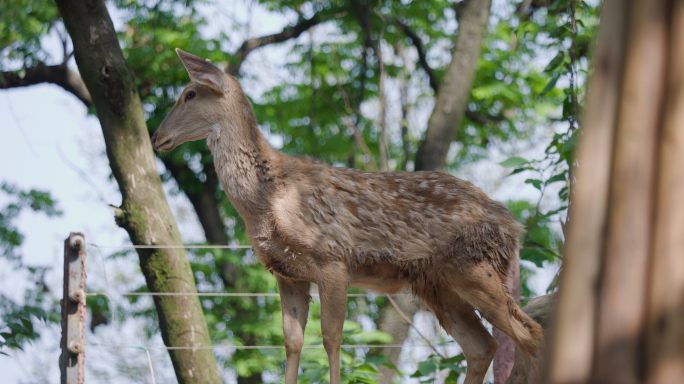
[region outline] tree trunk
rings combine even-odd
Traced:
[[[635,0],[627,1],[606,1],[594,73],[591,78],[582,138],[578,150],[577,185],[573,196],[563,272],[555,316],[547,383],[621,382],[626,383],[671,383],[684,381],[684,264],[681,256],[684,213],[681,197],[684,192],[684,136],[681,132],[684,121],[684,53],[681,40],[684,0]]]
[[[491,0],[465,0],[457,4],[458,31],[451,62],[444,76],[436,97],[434,109],[430,117],[424,138],[419,147],[416,155],[415,170],[443,170],[446,164],[446,156],[451,143],[455,138],[462,119],[466,111],[478,66],[478,62],[481,55],[483,42],[487,27],[490,11]]]
[[[577,181],[574,185],[569,212],[570,221],[568,225],[558,300],[553,327],[547,366],[550,372],[549,382],[583,382],[591,375],[592,366],[594,327],[597,305],[595,296],[599,279],[600,261],[603,250],[602,244],[605,233],[609,189],[607,181],[609,177],[613,146],[614,128],[620,96],[624,49],[626,40],[628,7],[617,1],[606,1],[594,61],[594,70],[589,82],[586,106],[581,126],[583,130],[576,156],[580,165],[574,172]]]
[[[681,254],[684,247],[684,207],[682,197],[684,193],[684,43],[684,0],[674,1],[670,14],[672,15],[670,36],[667,86],[663,117],[663,124],[659,139],[660,149],[658,153],[659,166],[656,196],[652,258],[650,273],[650,285],[648,315],[647,320],[645,382],[656,383],[684,382],[684,259]]]
[[[116,209],[116,222],[128,232],[133,243],[137,245],[181,245],[180,235],[162,189],[139,97],[134,86],[133,77],[124,60],[111,19],[103,1],[94,0],[84,3],[71,0],[57,0],[57,4],[73,42],[76,60],[84,82],[88,88],[102,126],[109,160],[115,178],[122,194],[122,206]],[[154,301],[159,317],[162,338],[167,346],[210,346],[209,334],[198,298],[194,296],[155,296]],[[140,264],[149,289],[154,292],[196,293],[194,277],[183,251],[174,249],[139,249]],[[178,381],[182,383],[222,383],[211,349],[169,351]]]
[[[195,211],[208,243],[218,245],[227,245],[229,240],[224,223],[221,217],[218,196],[218,180],[213,162],[206,164],[204,171],[206,179],[203,183],[188,166],[187,163],[175,164],[171,158],[162,158],[163,163],[190,201]],[[224,261],[215,256],[216,266],[225,288],[231,289],[235,287],[238,270],[237,266],[230,262]]]
[[[393,339],[393,344],[403,344],[408,335],[410,326],[398,313],[391,303],[388,302],[382,306],[379,312],[378,325],[378,329],[391,335]],[[420,301],[412,296],[406,295],[401,296],[394,296],[393,298],[398,307],[411,319],[420,308]],[[391,361],[396,367],[402,348],[382,348],[370,353],[383,355],[389,357]],[[391,384],[394,375],[394,371],[382,366],[378,378],[378,384]],[[407,290],[402,290],[402,295],[410,292]]]

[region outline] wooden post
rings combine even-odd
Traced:
[[[578,147],[577,183],[570,210],[570,225],[564,251],[564,266],[553,324],[548,370],[544,383],[557,384],[609,383],[683,383],[684,378],[684,262],[682,257],[684,222],[684,169],[681,164],[684,159],[684,53],[683,42],[684,0],[606,0],[604,8],[595,63],[582,124],[583,134]]]
[[[62,331],[61,345],[62,353],[60,357],[61,384],[84,384],[85,340],[86,296],[85,292],[86,284],[86,267],[85,262],[86,256],[84,235],[73,231],[65,241],[64,254],[64,273],[63,296],[61,303],[61,317]]]

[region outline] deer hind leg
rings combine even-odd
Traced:
[[[462,349],[467,362],[467,370],[464,384],[481,384],[483,381],[497,348],[497,343],[484,326],[481,320],[476,314],[474,308],[449,289],[445,289],[439,293],[419,294],[421,298],[431,309],[447,332],[452,336]]]
[[[299,363],[304,341],[304,333],[307,321],[310,297],[309,293],[310,285],[308,282],[296,281],[290,280],[282,277],[276,276],[280,293],[283,318],[283,328],[287,362],[286,365],[285,384],[296,384],[297,380]]]
[[[349,283],[349,279],[347,271],[344,266],[330,265],[321,268],[318,273],[317,278],[317,282],[319,289],[321,304],[321,323],[323,343],[325,349],[328,355],[330,372],[330,384],[340,384],[340,348],[342,340],[342,335],[347,303],[347,291]]]
[[[459,296],[479,311],[481,315],[495,327],[512,339],[516,345],[531,364],[537,374],[539,373],[539,364],[544,348],[544,338],[541,326],[524,313],[513,301],[504,287],[504,283],[493,266],[488,263],[484,262],[464,269],[458,274],[458,278],[454,280]]]

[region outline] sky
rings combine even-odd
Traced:
[[[25,240],[19,251],[26,265],[54,267],[54,271],[48,275],[48,284],[53,289],[60,289],[64,239],[73,231],[83,232],[87,243],[105,246],[130,244],[127,234],[115,224],[109,204],[120,205],[121,197],[113,180],[109,178],[109,170],[101,128],[96,118],[88,115],[85,107],[79,100],[56,85],[44,84],[0,91],[0,181],[12,184],[23,190],[35,189],[49,192],[63,213],[61,217],[51,218],[25,209],[16,223]],[[55,383],[58,351],[53,340],[60,338],[57,329],[45,329],[46,337],[53,342],[38,342],[13,358],[0,356],[0,370],[3,374],[3,382],[13,383],[37,377],[36,372],[43,370],[46,378]],[[494,153],[491,160],[479,164],[463,176],[477,175],[485,190],[500,200],[523,197],[536,201],[536,192],[519,177],[500,180],[508,171],[496,163],[505,159],[506,154]],[[167,194],[185,243],[202,241],[203,235],[190,204],[184,196]],[[252,37],[278,31],[288,22],[282,18],[273,17],[259,8],[250,15],[237,6],[226,6],[225,12],[237,19],[257,21],[249,32]],[[0,292],[20,301],[23,288],[27,286],[26,276],[12,272],[0,264]],[[243,66],[245,71],[257,72],[261,64],[273,66],[282,60],[282,46],[255,52]],[[93,284],[101,287],[104,274],[100,255],[89,255],[90,280],[101,279]],[[554,268],[548,268],[539,272],[532,284],[540,295],[555,272]],[[154,355],[161,367],[167,366],[167,355]],[[57,40],[48,38],[46,44],[56,50],[60,50]],[[416,114],[416,120],[426,119],[430,111]],[[0,193],[0,207],[6,203],[6,197]],[[123,330],[136,338],[137,330]],[[118,271],[127,269],[118,265],[113,267]],[[221,28],[220,21],[214,20],[216,28]],[[127,270],[139,273],[135,266]],[[114,14],[115,20],[121,19],[121,15]],[[98,355],[89,353],[89,360]],[[159,162],[158,166],[161,172],[164,168]],[[167,193],[173,185],[166,185]],[[259,88],[249,87],[253,92]]]

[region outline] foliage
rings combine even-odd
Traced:
[[[462,353],[452,357],[447,358],[437,355],[430,355],[427,360],[419,363],[416,372],[411,375],[412,378],[419,378],[421,383],[435,383],[439,374],[443,374],[448,372],[444,384],[457,384],[460,375],[467,373],[464,365],[465,361],[465,357]]]
[[[36,339],[41,335],[34,330],[34,319],[40,321],[47,321],[48,317],[46,313],[42,308],[31,306],[23,306],[12,312],[12,315],[3,316],[4,327],[9,328],[9,332],[0,332],[0,336],[5,340],[0,342],[0,354],[5,355],[9,355],[1,349],[5,347],[11,349],[13,348],[22,349],[22,345],[26,342],[30,342]]]
[[[56,311],[56,301],[45,287],[43,280],[46,268],[27,267],[23,265],[21,256],[17,252],[25,237],[17,229],[14,222],[20,214],[23,209],[28,208],[45,214],[49,217],[61,215],[56,203],[51,197],[49,193],[35,190],[23,191],[6,183],[1,183],[0,190],[9,198],[10,202],[0,210],[0,248],[3,252],[1,260],[9,262],[9,267],[18,272],[26,273],[35,284],[35,288],[30,288],[25,291],[23,303],[16,303],[4,294],[0,293],[0,335],[3,339],[0,343],[0,354],[7,355],[2,349],[22,349],[25,342],[29,343],[41,337],[35,327],[37,323],[43,321],[58,322],[59,318]]]
[[[49,193],[35,190],[25,191],[20,191],[14,186],[2,183],[0,190],[14,200],[0,211],[0,248],[3,253],[3,257],[19,263],[21,258],[14,252],[22,243],[24,236],[17,229],[13,223],[24,208],[30,208],[35,211],[39,211],[49,216],[57,216],[62,214],[56,207],[56,203],[51,198]]]
[[[533,41],[537,42],[535,50],[543,49],[556,54],[546,65],[541,75],[547,79],[543,89],[537,88],[539,95],[556,95],[555,105],[561,105],[559,116],[557,109],[551,111],[550,121],[558,123],[558,129],[545,149],[543,157],[529,161],[521,157],[511,157],[500,164],[505,167],[514,168],[510,175],[523,173],[529,177],[524,181],[540,191],[538,203],[531,207],[526,201],[508,205],[516,214],[521,215],[528,231],[522,238],[523,246],[520,259],[529,260],[540,268],[543,262],[554,262],[560,260],[563,245],[560,236],[549,227],[555,222],[560,223],[562,228],[566,219],[570,190],[572,183],[571,171],[574,161],[574,153],[578,137],[581,133],[578,123],[583,99],[585,83],[580,81],[588,75],[588,53],[598,25],[598,7],[592,7],[583,1],[557,0],[547,9],[540,10],[525,21],[521,21],[516,36],[523,36],[518,42],[526,47]],[[544,211],[541,205],[549,186],[555,183],[564,183],[563,187],[558,190],[559,205]],[[558,79],[568,80],[568,85],[561,90]],[[556,281],[554,280],[548,290],[554,289]],[[530,291],[525,287],[523,294]]]
[[[0,2],[0,58],[4,59],[16,60],[26,67],[46,62],[50,56],[46,51],[42,49],[41,38],[53,30],[58,14],[55,3],[47,0],[14,0]]]

